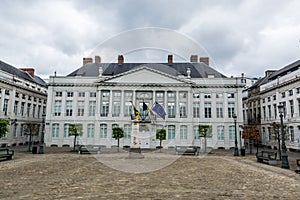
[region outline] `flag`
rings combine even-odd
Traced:
[[[138,120],[138,117],[140,113],[131,100],[132,106],[134,110],[135,119]]]
[[[152,108],[153,111],[163,119],[165,120],[166,113],[163,107],[157,102],[155,102],[154,106]]]
[[[152,116],[153,114],[154,116],[154,114],[149,106],[147,106],[147,105],[144,101],[143,103],[143,111],[144,111],[148,110]]]

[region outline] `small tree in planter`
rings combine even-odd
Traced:
[[[25,123],[24,126],[24,131],[25,135],[29,135],[28,150],[30,153],[32,145],[34,137],[35,135],[36,137],[39,133],[40,128],[40,124],[33,122],[28,122],[30,123]]]
[[[206,152],[207,142],[207,137],[212,137],[212,130],[211,125],[203,124],[199,124],[199,135],[200,137],[204,137],[204,152]]]
[[[0,138],[5,137],[7,132],[8,132],[9,121],[5,119],[0,118]]]
[[[162,128],[163,129],[157,129],[156,134],[156,140],[157,138],[160,142],[160,147],[159,145],[160,151],[161,152],[162,145],[162,141],[165,140],[166,140],[166,130]]]
[[[82,136],[83,132],[83,129],[82,124],[69,124],[69,136],[74,136],[74,147],[73,151],[75,151],[77,137],[80,136]]]
[[[118,146],[117,144],[118,148],[118,152],[119,152],[119,148],[120,144],[119,146],[120,142],[120,138],[123,138],[124,136],[124,132],[123,128],[119,127],[120,126],[115,126],[114,128],[113,126],[112,132],[113,130],[112,134],[112,138],[116,139],[118,142]]]

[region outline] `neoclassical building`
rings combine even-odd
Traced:
[[[0,61],[0,118],[6,119],[10,121],[9,131],[6,136],[0,139],[0,146],[10,146],[21,145],[27,143],[29,139],[24,126],[28,124],[35,124],[42,125],[43,120],[42,115],[46,112],[47,90],[46,83],[39,76],[35,75],[33,68],[25,68],[19,69],[15,67],[4,62]],[[41,137],[40,135],[36,135],[32,140],[36,142],[40,141]],[[42,132],[39,130],[39,134]]]
[[[140,112],[142,122],[139,127],[139,140],[141,148],[154,148],[160,144],[155,138],[156,130],[164,127],[167,132],[167,138],[163,143],[163,147],[173,147],[177,145],[194,145],[201,146],[202,139],[198,136],[198,124],[209,124],[212,128],[212,137],[207,138],[207,146],[214,148],[223,147],[227,149],[234,146],[235,130],[233,115],[237,113],[237,130],[242,123],[242,91],[244,84],[241,78],[228,78],[209,66],[209,58],[205,57],[198,60],[198,56],[193,55],[190,62],[178,63],[173,62],[173,57],[169,54],[167,63],[126,63],[123,56],[119,54],[117,63],[100,63],[100,56],[95,56],[94,63],[92,58],[83,58],[83,66],[66,76],[50,76],[48,87],[48,94],[45,141],[47,146],[72,146],[74,138],[69,136],[69,123],[83,124],[83,134],[79,139],[78,144],[96,144],[110,147],[116,145],[117,141],[112,138],[112,127],[118,125],[124,129],[124,138],[120,140],[120,145],[130,145],[132,130],[133,103]],[[143,111],[143,102],[151,108],[156,101],[167,111],[165,120],[156,115],[151,115],[150,111]]]

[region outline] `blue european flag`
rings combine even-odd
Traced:
[[[153,111],[163,119],[165,120],[166,113],[163,107],[157,102],[156,101],[153,107],[152,106],[152,111]]]

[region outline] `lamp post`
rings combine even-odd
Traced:
[[[41,138],[41,142],[39,148],[39,154],[43,154],[44,152],[44,136],[45,122],[46,115],[44,112],[42,115],[42,127]]]
[[[236,125],[237,115],[235,114],[233,114],[233,116],[235,127],[235,143],[234,152],[234,156],[239,156],[238,148],[237,143],[237,123]]]
[[[281,126],[282,143],[282,152],[281,157],[282,163],[281,167],[287,169],[291,168],[289,167],[288,156],[286,152],[287,151],[285,143],[285,133],[283,123],[283,111],[284,107],[282,103],[281,102],[278,106],[278,110],[280,114]]]

